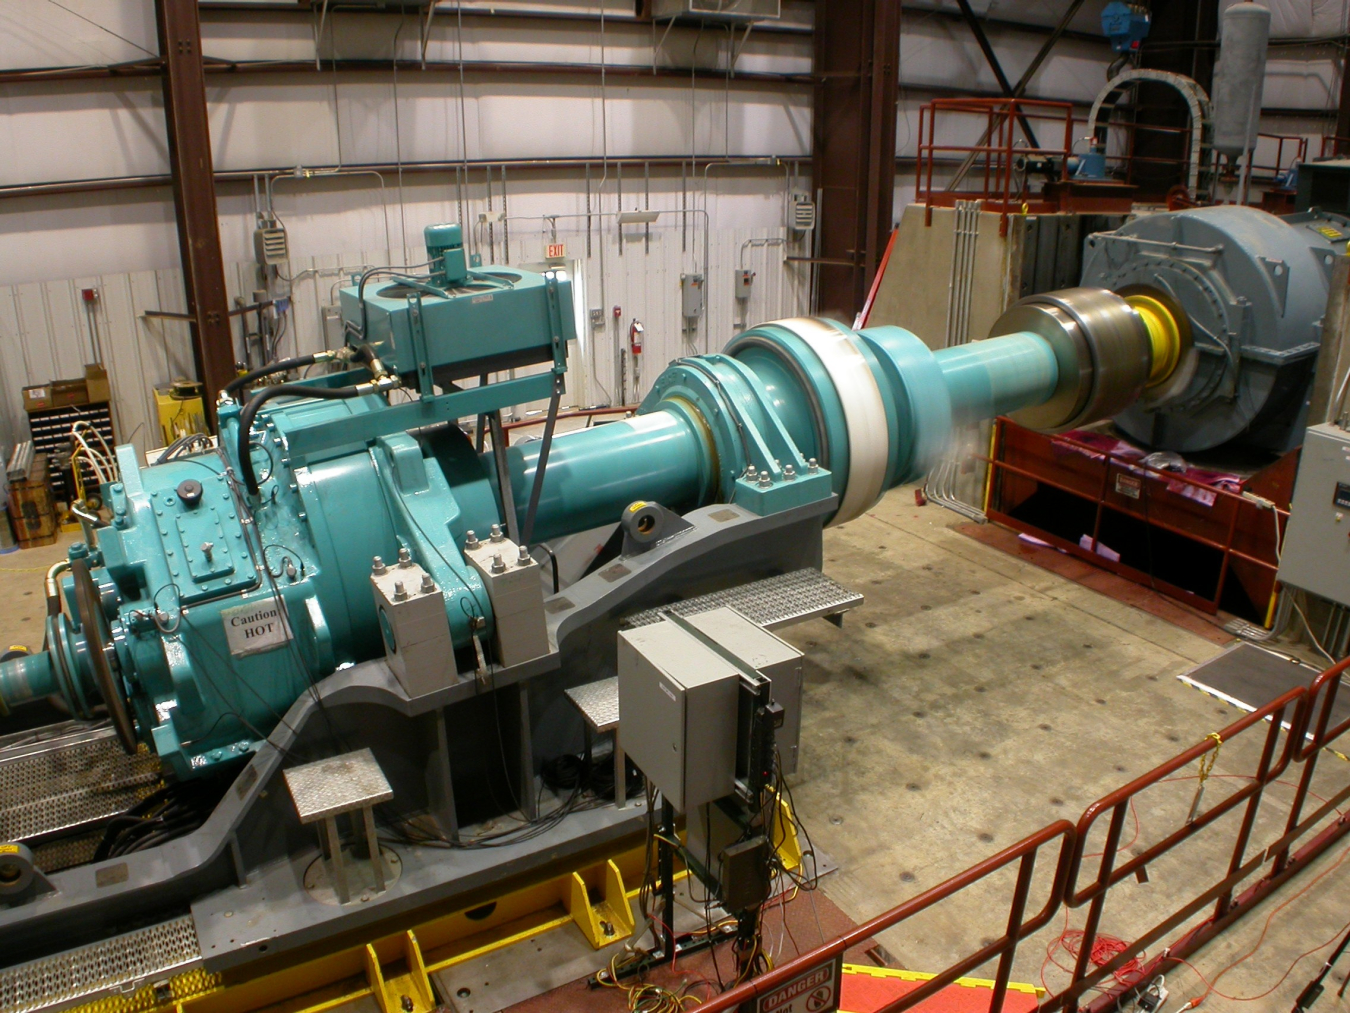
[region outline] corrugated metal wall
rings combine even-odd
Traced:
[[[584,240],[560,232],[574,259],[583,321],[591,307],[603,310],[604,326],[593,332],[587,323],[571,353],[568,404],[619,403],[612,307],[622,307],[618,337],[626,341],[629,322],[638,317],[647,328],[641,389],[644,393],[669,361],[681,355],[723,347],[746,312],[751,323],[807,312],[809,270],[785,263],[783,246],[741,248],[747,240],[784,236],[783,229],[726,229],[709,235],[710,273],[722,279],[695,334],[683,334],[679,275],[704,268],[702,231],[691,229],[683,251],[679,226],[653,227],[649,252],[642,227],[628,227],[622,256],[616,231],[612,226],[593,242],[591,258],[584,258]],[[195,373],[186,321],[145,317],[146,310],[185,311],[181,272],[171,269],[0,287],[0,443],[7,447],[29,436],[20,388],[57,379],[82,376],[84,363],[94,360],[93,338],[81,291],[93,287],[99,294],[93,312],[102,356],[112,385],[114,423],[119,441],[133,443],[141,454],[161,444],[152,388]],[[387,250],[370,250],[347,254],[292,259],[293,306],[280,354],[287,355],[324,348],[321,308],[333,301],[335,287],[364,265],[390,263]],[[226,272],[231,295],[248,301],[256,283],[253,263],[235,263]],[[743,263],[758,273],[752,296],[744,308],[731,296],[731,273]],[[539,259],[543,252],[533,238],[513,239],[512,263]],[[418,251],[408,251],[408,261],[419,260]],[[637,400],[629,379],[628,401]]]

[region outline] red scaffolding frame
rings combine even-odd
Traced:
[[[1058,179],[1068,181],[1068,160],[1073,144],[1073,104],[1065,102],[1025,99],[939,98],[921,107],[916,170],[916,198],[926,205],[926,224],[931,224],[933,206],[952,207],[959,200],[979,200],[983,210],[1001,213],[1001,231],[1005,231],[1009,213],[1046,213],[1059,210],[1059,203],[1027,193],[1027,173],[1018,182],[1018,160],[1041,158],[1056,159]],[[1018,138],[1028,121],[1063,126],[1062,145],[1053,147],[1018,146]],[[965,172],[963,182],[974,178],[975,185],[961,189],[934,189],[934,165],[960,155]],[[964,120],[968,129],[972,117],[976,124],[983,122],[984,130],[979,143],[963,144],[937,140],[940,118],[945,129],[952,129],[955,121]]]

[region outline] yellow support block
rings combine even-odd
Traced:
[[[579,873],[572,873],[567,908],[570,916],[591,945],[597,950],[631,935],[635,927],[632,910],[620,871],[611,859],[606,865],[603,899],[599,904],[592,904],[585,882]]]

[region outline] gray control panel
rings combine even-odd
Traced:
[[[1305,590],[1337,603],[1350,606],[1350,433],[1333,424],[1309,427],[1304,442],[1278,576],[1282,583]]]

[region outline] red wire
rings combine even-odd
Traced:
[[[1302,888],[1271,911],[1266,920],[1256,943],[1248,952],[1219,971],[1211,981],[1205,978],[1193,964],[1180,958],[1170,958],[1189,967],[1207,988],[1202,1000],[1212,994],[1231,1001],[1241,1002],[1258,1000],[1272,993],[1284,982],[1303,959],[1333,944],[1344,933],[1350,930],[1350,923],[1346,924],[1326,942],[1299,955],[1280,979],[1267,990],[1255,996],[1239,997],[1228,995],[1219,991],[1216,986],[1222,977],[1254,955],[1264,943],[1269,928],[1275,916],[1291,904],[1306,894],[1324,878],[1342,865],[1350,855],[1350,846],[1341,852],[1337,859]]]

